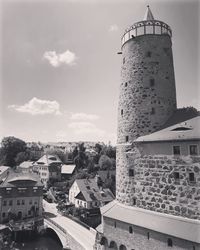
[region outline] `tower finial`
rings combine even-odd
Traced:
[[[153,14],[152,13],[150,9],[150,7],[151,6],[147,5],[147,9],[145,13],[144,19],[142,20],[147,21],[154,20]]]

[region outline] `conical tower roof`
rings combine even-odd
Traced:
[[[145,15],[143,21],[147,21],[154,20],[154,18],[149,6],[150,5],[147,5],[147,9],[145,13]]]

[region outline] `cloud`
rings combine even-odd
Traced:
[[[77,135],[95,135],[97,137],[101,137],[105,135],[105,131],[96,127],[96,125],[90,122],[85,122],[81,121],[79,122],[72,122],[68,124],[68,127],[72,129],[73,129],[74,133]]]
[[[110,24],[109,31],[111,32],[115,32],[119,30],[119,27],[115,24],[111,25]]]
[[[79,113],[73,113],[70,118],[72,120],[80,120],[84,121],[91,120],[89,121],[94,120],[100,119],[99,118],[99,116],[94,114]]]
[[[23,105],[9,105],[8,108],[11,109],[24,113],[28,113],[32,115],[39,115],[52,114],[59,115],[61,114],[60,110],[60,106],[58,102],[56,101],[42,100],[35,97],[34,96],[31,100]]]
[[[55,51],[46,51],[43,56],[44,59],[48,60],[49,63],[54,67],[58,67],[62,65],[63,64],[69,65],[71,66],[76,64],[77,57],[76,57],[75,53],[72,52],[68,50],[66,50],[66,51],[62,53],[58,53]]]

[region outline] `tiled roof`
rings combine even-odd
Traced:
[[[145,15],[143,21],[149,21],[154,20],[154,19],[153,15],[149,6],[147,6],[147,11],[146,9]]]
[[[102,189],[101,191],[97,184],[95,179],[77,179],[76,182],[79,188],[82,193],[82,194],[87,202],[94,201],[110,202],[111,201],[114,199],[114,195],[112,193],[109,189]]]
[[[167,214],[151,211],[144,209],[135,207],[127,206],[121,204],[116,201],[113,201],[101,208],[101,212],[102,216],[110,218],[130,224],[138,226],[169,235],[176,237],[194,242],[200,243],[200,221]]]
[[[62,163],[58,156],[54,155],[46,154],[44,155],[35,163],[47,165],[51,165],[53,163],[62,164]]]
[[[5,179],[0,185],[0,187],[10,187],[18,185],[23,186],[23,185],[30,186],[42,186],[42,184],[37,174],[31,173],[24,173],[12,170],[10,170],[8,175]]]
[[[9,169],[11,167],[5,166],[0,166],[0,174],[1,174]]]
[[[75,164],[71,164],[69,165],[62,165],[61,172],[63,174],[72,174],[74,171],[76,167],[76,165]]]
[[[163,129],[148,135],[143,136],[139,137],[134,141],[138,142],[144,142],[163,141],[170,141],[174,140],[178,141],[183,140],[195,140],[200,139],[200,116],[197,116],[197,117],[190,119],[180,123],[174,125]]]
[[[31,161],[26,161],[22,162],[19,166],[19,167],[24,168],[30,168],[33,164],[33,162]]]

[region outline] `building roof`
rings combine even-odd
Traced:
[[[10,170],[8,175],[0,185],[0,187],[11,187],[20,185],[21,186],[42,186],[42,184],[37,174],[31,173],[25,173],[17,171],[11,170]]]
[[[151,134],[139,137],[134,141],[138,142],[145,142],[164,141],[174,141],[191,140],[195,140],[200,139],[200,116],[198,116],[191,119],[185,121],[160,130]]]
[[[143,20],[143,21],[147,21],[154,20],[154,18],[150,8],[148,4]]]
[[[61,174],[72,174],[74,171],[76,167],[76,165],[75,164],[71,164],[69,165],[62,165],[61,170]]]
[[[200,243],[200,234],[199,236],[200,228],[200,221],[198,220],[190,219],[178,216],[171,215],[152,211],[140,208],[128,206],[121,204],[116,201],[114,201],[101,208],[101,212],[102,216],[110,218],[130,224],[145,228],[162,233],[176,237],[194,242]]]
[[[1,174],[9,169],[11,167],[5,166],[0,166],[0,174]]]
[[[74,181],[78,184],[79,189],[83,196],[86,202],[96,201],[109,202],[113,200],[114,198],[114,196],[110,190],[111,189],[102,189],[101,191],[97,184],[95,179],[78,179]]]
[[[31,161],[26,161],[22,162],[19,166],[21,168],[29,168],[33,166],[33,162]]]
[[[62,164],[62,162],[57,155],[54,155],[46,154],[44,155],[35,163],[39,164],[48,165],[48,166],[52,164],[52,163],[56,164],[54,163],[58,164]]]

